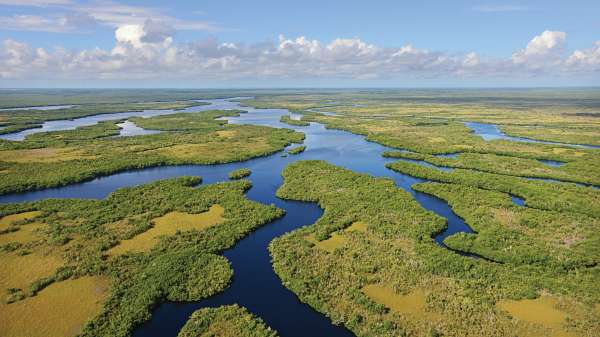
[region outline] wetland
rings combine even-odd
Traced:
[[[64,129],[27,135],[23,140],[2,142],[2,237],[23,232],[22,237],[8,238],[2,246],[2,258],[55,256],[55,267],[24,277],[20,284],[11,285],[6,306],[25,305],[64,282],[92,277],[110,280],[99,310],[85,314],[81,335],[191,336],[198,331],[237,331],[238,336],[256,329],[264,336],[275,330],[279,336],[346,336],[403,335],[428,336],[507,335],[521,330],[525,336],[545,333],[590,336],[600,325],[592,309],[599,301],[598,280],[600,192],[583,184],[597,184],[598,152],[588,144],[481,139],[464,125],[463,105],[453,107],[459,111],[452,119],[440,106],[428,106],[429,117],[415,117],[416,104],[393,106],[372,96],[338,94],[336,99],[307,95],[201,100],[188,111],[167,110],[149,115],[114,116],[99,114],[95,124],[85,120]],[[547,309],[563,315],[551,322],[524,319],[513,308],[536,298],[552,298],[543,302]],[[161,132],[118,138],[123,117],[141,129]],[[118,200],[136,200],[127,209],[118,207]],[[149,276],[143,280],[132,275],[137,270]],[[547,177],[548,181],[530,180],[531,176]],[[112,163],[98,170],[99,162]],[[154,281],[151,291],[143,288]],[[95,243],[82,250],[84,243]]]

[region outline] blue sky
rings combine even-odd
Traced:
[[[399,1],[214,1],[86,1],[64,0],[0,0],[0,41],[4,42],[4,52],[0,51],[0,86],[16,86],[85,83],[92,86],[114,85],[213,86],[456,86],[600,85],[600,1],[423,1],[410,3]]]

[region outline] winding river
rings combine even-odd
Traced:
[[[599,145],[576,144],[572,143],[566,143],[547,141],[543,141],[524,137],[520,137],[510,136],[501,131],[496,124],[481,123],[475,122],[465,122],[465,125],[482,138],[486,141],[494,140],[499,139],[513,141],[517,142],[534,143],[573,147],[591,149],[600,149]],[[547,164],[551,165],[559,162],[555,162]]]
[[[135,331],[134,336],[148,336],[175,337],[192,312],[200,308],[238,303],[260,317],[283,337],[298,336],[354,336],[351,332],[340,326],[333,325],[329,319],[298,300],[295,295],[284,287],[272,268],[267,248],[272,239],[300,227],[314,223],[324,212],[316,204],[282,200],[275,196],[276,191],[282,183],[281,170],[293,161],[319,159],[357,172],[393,179],[397,186],[410,193],[421,206],[447,219],[448,228],[433,239],[444,248],[443,239],[457,232],[473,232],[465,222],[454,214],[446,202],[432,196],[414,191],[410,186],[424,180],[391,171],[385,168],[385,164],[396,159],[383,158],[381,154],[391,148],[367,141],[361,136],[338,130],[328,130],[322,124],[312,123],[306,127],[297,127],[279,123],[280,116],[291,114],[285,109],[257,109],[242,106],[231,100],[212,100],[210,105],[196,107],[196,111],[214,109],[243,109],[249,112],[238,117],[227,117],[231,124],[252,124],[289,128],[306,133],[306,151],[297,155],[283,156],[279,153],[243,162],[209,166],[193,165],[159,167],[123,172],[85,182],[57,188],[0,196],[0,203],[38,200],[48,198],[103,198],[118,188],[142,184],[161,179],[185,175],[201,176],[205,184],[227,180],[227,173],[234,169],[246,167],[251,169],[253,186],[246,194],[249,199],[266,204],[273,204],[285,210],[285,216],[256,230],[222,254],[229,260],[234,271],[234,276],[230,287],[220,294],[200,301],[180,303],[164,303],[156,307],[150,320]]]

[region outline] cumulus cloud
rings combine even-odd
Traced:
[[[566,39],[566,33],[559,31],[550,31],[546,30],[541,34],[535,37],[527,44],[526,48],[517,52],[512,55],[512,61],[518,64],[528,63],[534,66],[541,66],[545,64],[559,62],[564,51],[564,47]]]
[[[358,38],[336,39],[326,42],[304,37],[288,38],[282,35],[275,41],[250,44],[226,42],[220,42],[214,37],[188,43],[176,43],[173,38],[175,28],[167,22],[147,18],[143,23],[123,24],[115,29],[115,45],[110,49],[68,50],[61,47],[50,51],[13,40],[5,40],[0,52],[0,79],[209,79],[213,80],[246,79],[390,79],[425,78],[466,78],[476,76],[490,78],[506,76],[511,77],[545,74],[555,76],[600,72],[600,40],[590,49],[576,50],[570,55],[564,55],[565,32],[546,31],[535,37],[523,49],[516,52],[509,58],[487,58],[476,53],[453,54],[419,48],[409,44],[398,47],[383,47],[368,43]]]
[[[566,62],[568,66],[575,68],[579,68],[583,70],[592,71],[600,71],[600,40],[595,42],[595,44],[592,48],[584,50],[575,50],[569,57]]]

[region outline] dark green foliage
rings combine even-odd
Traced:
[[[234,304],[235,305],[224,306],[217,308],[206,308],[198,310],[194,312],[179,333],[177,337],[210,337],[214,336],[225,337],[276,337],[277,333],[269,327],[259,318],[253,315],[244,308]]]
[[[600,217],[600,191],[589,187],[580,187],[573,184],[559,184],[540,181],[534,181],[518,177],[481,172],[470,170],[456,169],[451,172],[446,172],[403,161],[386,164],[390,169],[413,176],[440,182],[459,184],[511,194],[525,199],[527,206],[548,210],[566,212],[573,212],[585,214],[595,217]]]
[[[216,120],[220,117],[226,117],[239,116],[240,113],[244,113],[246,111],[236,110],[210,110],[194,113],[182,113],[158,116],[151,118],[146,118],[138,117],[129,119],[141,128],[148,129],[166,131],[211,131],[216,130],[221,126],[227,124],[227,120]]]
[[[251,174],[251,170],[247,168],[242,168],[240,169],[239,169],[229,172],[228,177],[233,180],[241,179],[246,177],[250,175]]]
[[[301,146],[297,146],[289,149],[288,148],[287,153],[292,155],[302,153],[306,148],[306,146],[302,145]]]

